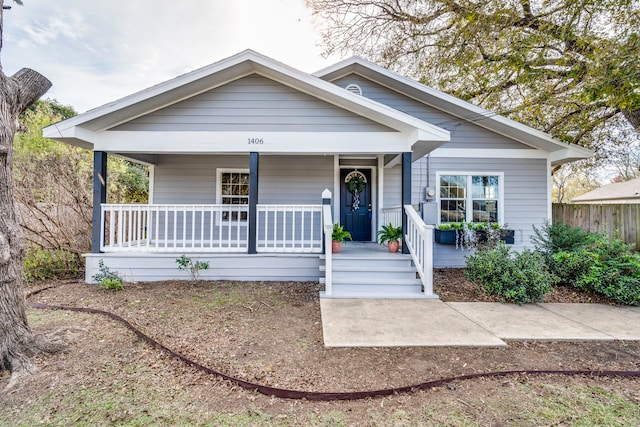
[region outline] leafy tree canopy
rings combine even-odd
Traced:
[[[640,69],[637,64],[640,48],[640,0],[307,0],[308,5],[320,19],[327,53],[357,54],[413,77],[424,83],[552,134],[561,140],[600,149],[602,134],[611,134],[613,120],[635,130],[635,139],[640,131]]]

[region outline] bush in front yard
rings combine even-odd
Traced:
[[[626,244],[618,238],[609,239],[605,234],[591,233],[576,227],[560,224],[552,224],[546,223],[542,228],[535,230],[535,236],[532,240],[543,255],[551,272],[559,278],[559,283],[566,286],[571,286],[601,294],[620,303],[631,305],[640,305],[640,254],[632,252],[632,246]]]
[[[557,278],[550,273],[544,261],[543,255],[539,252],[533,252],[526,249],[520,253],[511,251],[506,245],[500,244],[496,249],[479,250],[474,254],[467,257],[467,269],[465,273],[466,277],[475,283],[481,285],[488,294],[500,296],[504,299],[521,305],[530,302],[541,301],[544,295],[551,290],[551,286],[556,282]]]
[[[640,254],[631,252],[631,247],[618,239],[608,240],[606,236],[601,235],[588,246],[572,252],[559,252],[552,255],[556,271],[560,278],[561,283],[601,294],[618,302],[630,305],[640,305]]]

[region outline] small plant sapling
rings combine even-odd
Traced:
[[[92,276],[92,279],[96,282],[98,286],[108,290],[120,290],[124,289],[122,278],[116,273],[111,271],[107,266],[105,266],[102,258],[99,262],[99,272]]]
[[[195,282],[199,280],[200,271],[209,269],[209,262],[199,261],[195,261],[191,258],[186,256],[187,255],[183,255],[179,258],[175,260],[178,265],[178,270],[183,271],[187,271],[190,276],[192,281]]]

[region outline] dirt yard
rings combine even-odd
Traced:
[[[118,323],[100,315],[29,309],[29,320],[34,330],[40,333],[62,332],[70,342],[68,352],[38,359],[38,372],[29,380],[8,393],[0,393],[0,425],[150,425],[577,425],[639,425],[640,379],[534,376],[519,376],[461,381],[432,389],[382,398],[343,402],[313,402],[279,399],[247,391],[215,377],[198,372],[143,342]],[[44,303],[97,308],[115,312],[164,345],[208,367],[243,379],[280,388],[317,391],[358,391],[404,386],[446,377],[479,372],[532,369],[640,370],[640,342],[578,343],[548,343],[510,342],[508,348],[324,348],[318,299],[319,283],[164,282],[128,284],[124,291],[110,292],[78,283],[63,283],[37,294],[30,300]],[[493,301],[465,279],[459,270],[437,270],[435,291],[446,301]],[[597,297],[564,289],[550,293],[545,302],[608,302]],[[8,372],[0,373],[0,389],[8,382]]]

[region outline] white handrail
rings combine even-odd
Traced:
[[[332,231],[333,227],[331,209],[331,205],[323,205],[323,222],[324,236],[325,258],[325,295],[330,296],[332,293]]]
[[[425,295],[433,295],[433,232],[434,226],[425,224],[413,207],[410,205],[405,205],[404,210],[407,216],[407,229],[405,233],[405,241],[421,279],[424,289]]]

